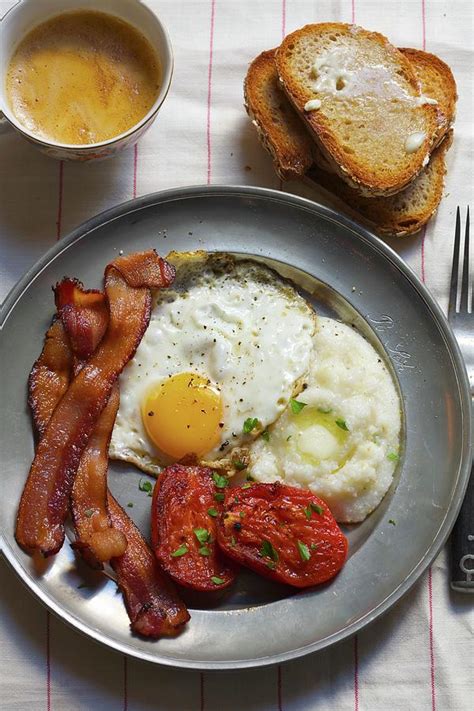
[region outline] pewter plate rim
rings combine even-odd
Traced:
[[[335,211],[312,201],[275,190],[245,186],[192,186],[158,192],[119,205],[88,220],[48,250],[13,288],[3,303],[0,313],[0,324],[2,328],[24,291],[53,260],[92,231],[125,216],[158,204],[180,201],[192,198],[234,197],[238,200],[247,197],[295,207],[314,214],[316,220],[334,222],[343,230],[352,232],[402,273],[421,297],[429,315],[439,329],[450,357],[458,386],[461,405],[462,441],[461,463],[459,467],[453,497],[441,524],[435,533],[431,545],[420,553],[418,562],[407,575],[380,603],[351,623],[316,642],[267,656],[232,660],[188,660],[137,650],[108,636],[86,624],[79,618],[65,610],[27,574],[19,562],[15,551],[2,534],[0,540],[4,556],[22,580],[41,602],[69,624],[91,638],[125,654],[156,663],[174,667],[211,670],[228,669],[239,669],[269,665],[302,656],[336,643],[356,633],[382,615],[407,592],[435,558],[448,536],[460,508],[469,477],[471,446],[471,416],[469,384],[464,364],[457,342],[441,309],[427,289],[391,247],[362,227]]]

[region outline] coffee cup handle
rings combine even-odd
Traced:
[[[12,130],[12,126],[5,116],[1,110],[0,112],[0,134],[1,134],[10,130]]]

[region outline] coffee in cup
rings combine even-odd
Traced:
[[[64,144],[83,145],[101,143],[126,132],[141,121],[154,105],[160,91],[161,74],[159,57],[148,39],[137,29],[120,18],[94,10],[84,9],[56,15],[30,30],[20,42],[10,60],[6,77],[6,99],[18,123],[43,141]]]

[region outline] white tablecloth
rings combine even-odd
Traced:
[[[279,188],[279,183],[242,106],[242,82],[248,63],[258,52],[278,45],[283,34],[312,21],[352,21],[385,34],[396,44],[432,50],[451,65],[458,83],[459,97],[454,147],[449,151],[446,196],[436,217],[423,234],[392,243],[446,308],[455,208],[473,202],[473,16],[471,0],[153,0],[147,1],[166,23],[174,45],[176,65],[172,89],[157,121],[137,147],[110,161],[91,165],[61,164],[42,156],[15,134],[0,135],[1,298],[48,247],[87,218],[130,197],[178,185],[206,183],[249,184]],[[473,598],[451,593],[448,584],[447,555],[444,551],[404,600],[370,628],[338,646],[297,661],[260,670],[220,674],[175,671],[129,659],[91,642],[48,613],[28,592],[2,560],[1,564],[0,709],[23,711],[147,711],[287,711],[366,710],[461,711],[469,708],[474,696],[473,663]],[[1,15],[13,4],[11,0],[0,0]]]

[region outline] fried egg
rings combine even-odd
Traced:
[[[268,438],[253,442],[250,451],[250,470],[254,479],[264,482],[283,481],[288,484],[308,488],[326,501],[338,522],[360,522],[378,506],[391,484],[399,455],[399,445],[401,421],[401,407],[396,387],[383,361],[373,347],[359,334],[350,327],[332,319],[319,317],[316,334],[313,339],[313,353],[305,389],[269,430]]]
[[[289,283],[280,278],[274,271],[252,260],[237,260],[229,255],[214,255],[199,252],[184,254],[173,253],[166,258],[177,268],[177,276],[172,288],[154,293],[150,323],[133,359],[129,362],[120,377],[120,406],[112,435],[109,453],[112,458],[130,461],[145,471],[157,474],[161,467],[194,453],[199,459],[215,461],[229,456],[233,449],[249,443],[279,417],[292,397],[300,390],[308,373],[316,320],[314,311]]]

